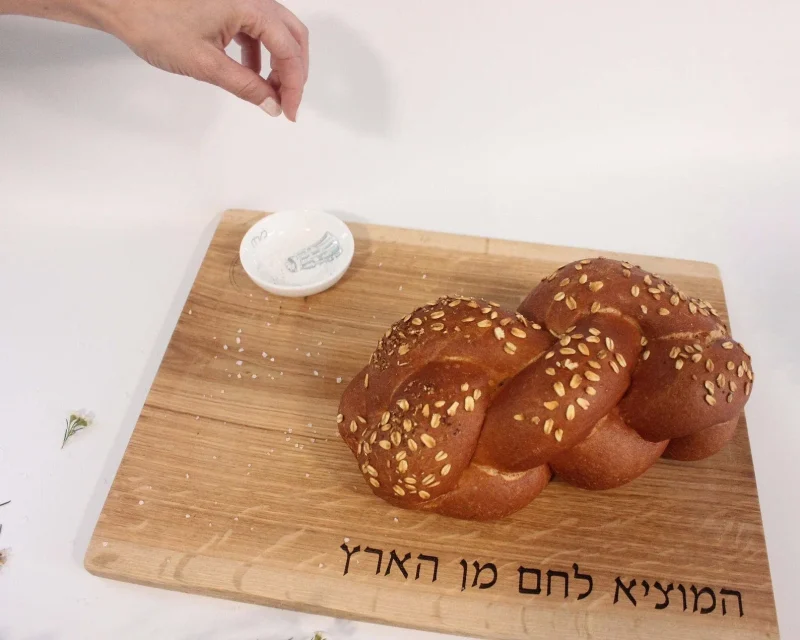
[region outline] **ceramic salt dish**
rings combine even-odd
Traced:
[[[354,239],[347,225],[337,217],[323,211],[307,210],[277,212],[262,219],[247,231],[240,245],[240,259],[245,271],[252,280],[263,289],[276,295],[290,297],[308,296],[324,291],[337,283],[350,266],[354,253]]]

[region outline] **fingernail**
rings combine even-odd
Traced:
[[[280,105],[276,102],[274,98],[269,97],[258,106],[269,115],[273,117],[277,117],[281,115],[282,111]]]

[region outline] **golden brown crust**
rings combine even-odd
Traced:
[[[667,446],[667,441],[653,443],[643,439],[633,429],[626,425],[616,410],[612,410],[598,422],[590,435],[567,452],[552,459],[549,463],[553,472],[559,477],[574,486],[584,489],[599,490],[615,488],[624,485],[643,473],[656,462]]]
[[[445,298],[418,309],[386,331],[368,365],[346,388],[338,417],[340,434],[356,456],[364,478],[379,497],[404,508],[429,510],[461,518],[499,518],[518,509],[540,492],[550,478],[549,464],[570,483],[587,488],[607,488],[621,485],[647,470],[675,437],[666,455],[694,460],[717,451],[732,436],[733,428],[719,426],[736,420],[750,393],[753,377],[749,355],[733,340],[711,305],[687,296],[669,282],[629,264],[600,258],[567,264],[537,285],[515,314],[487,301],[456,297]]]

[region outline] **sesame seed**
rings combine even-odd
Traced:
[[[648,309],[646,305],[641,305],[641,307],[640,307],[643,314],[647,314],[648,313]]]
[[[546,360],[551,358],[554,357],[555,353],[551,351],[552,352],[548,352],[545,357]]]
[[[401,356],[405,355],[409,352],[410,348],[407,344],[402,344],[398,349],[398,354]]]
[[[710,395],[714,395],[715,389],[714,383],[710,381],[705,381],[704,384],[704,388],[707,390]]]
[[[436,408],[440,408],[444,406],[446,404],[444,400],[439,400],[434,403],[434,405]]]
[[[506,342],[504,346],[504,351],[509,354],[512,355],[516,352],[517,348],[515,344],[508,342]]]
[[[630,278],[631,277],[631,273],[630,269],[626,268],[624,268],[622,272],[623,274],[626,278]]]
[[[748,396],[749,396],[751,392],[752,386],[751,382],[747,382],[745,386],[745,395]]]
[[[524,420],[524,416],[521,414],[517,414],[513,416],[513,419],[516,421],[522,421]]]
[[[578,388],[581,384],[582,383],[582,379],[580,375],[576,374],[574,374],[570,381],[570,388],[574,389]]]
[[[438,319],[444,317],[445,313],[445,312],[441,310],[433,311],[430,315],[431,319]]]
[[[337,424],[341,424],[343,422],[344,418],[343,414],[339,413],[336,418]]]
[[[421,489],[418,493],[418,495],[421,499],[426,500],[430,498],[430,494],[426,491]]]
[[[484,319],[477,323],[477,326],[482,328],[486,328],[492,326],[492,322],[488,319]]]
[[[378,488],[380,487],[380,482],[375,478],[370,477],[369,480],[370,484],[375,487]]]
[[[734,380],[730,380],[728,384],[731,391],[734,392],[737,390],[737,385]]]
[[[471,316],[464,318],[462,320],[463,323],[470,323],[475,321],[475,317]]]
[[[557,301],[561,301],[565,299],[567,295],[562,291],[560,291],[554,295],[554,300]]]
[[[614,342],[612,338],[608,337],[606,337],[605,342],[606,346],[610,352],[614,350]]]
[[[512,319],[507,317],[508,318],[504,318],[500,321],[500,325],[504,327],[508,325],[513,321]]]
[[[373,477],[377,477],[378,473],[376,469],[372,466],[368,464],[365,468],[365,469],[368,474],[369,475]]]
[[[620,353],[615,353],[615,357],[618,364],[623,368],[627,366],[626,360],[625,360],[624,356]]]
[[[588,381],[596,382],[600,381],[600,376],[596,373],[593,371],[585,371],[584,375]]]
[[[575,416],[575,410],[574,405],[571,404],[567,406],[566,415],[567,420],[573,420]]]
[[[431,427],[435,429],[439,427],[441,422],[441,415],[437,413],[434,413],[431,417],[430,423]]]
[[[591,367],[595,369],[600,370],[601,366],[599,362],[592,360],[586,362]]]
[[[550,367],[545,370],[545,372],[546,374],[551,376],[555,375],[556,372],[554,368]]]
[[[647,273],[644,277],[644,282],[649,286],[651,286],[653,283],[651,276],[648,274]]]
[[[455,401],[450,406],[447,410],[447,415],[451,417],[456,415],[457,411],[459,407],[459,402]]]
[[[582,354],[589,357],[590,353],[589,349],[584,342],[578,344],[578,351]]]
[[[429,448],[432,448],[436,446],[436,441],[433,437],[428,434],[424,434],[419,438],[425,446]]]
[[[717,376],[716,380],[717,384],[720,389],[724,388],[726,381],[725,375],[721,373]]]
[[[368,388],[369,384],[369,374],[366,374],[364,380],[364,388]]]
[[[460,305],[461,301],[460,299],[455,299],[450,302],[448,306],[454,308]]]
[[[690,311],[693,315],[697,313],[698,309],[698,308],[694,303],[690,301],[688,306]]]
[[[355,433],[357,430],[357,424],[355,420],[352,420],[349,426],[351,433]]]
[[[543,403],[543,406],[549,410],[554,411],[559,405],[560,404],[556,401],[548,401]]]
[[[407,457],[407,453],[404,451],[400,451],[395,455],[395,459],[398,461],[402,461],[403,460]]]
[[[646,360],[648,359],[650,355],[650,351],[649,350],[645,350],[642,355],[642,360]]]
[[[565,389],[563,384],[559,381],[558,381],[554,383],[553,387],[556,393],[559,397],[563,397],[565,394]]]
[[[440,323],[435,323],[430,326],[430,327],[432,331],[441,332],[444,328],[444,324]]]
[[[734,344],[732,342],[728,341],[722,344],[722,348],[727,350],[731,350],[734,348]]]
[[[601,281],[595,281],[591,283],[590,282],[589,289],[593,292],[598,292],[603,286],[603,282]]]
[[[404,411],[408,411],[410,407],[409,402],[405,399],[401,399],[397,401],[397,404],[400,409]]]
[[[391,448],[391,442],[387,440],[382,440],[378,443],[381,448],[388,450]]]
[[[424,486],[428,486],[435,482],[436,478],[434,474],[429,474],[423,478],[422,483]]]
[[[591,396],[593,396],[597,393],[595,388],[591,386],[587,386],[586,389],[586,393]]]
[[[670,351],[669,358],[674,359],[678,357],[681,351],[680,347],[674,346]]]
[[[475,406],[474,400],[472,396],[466,396],[464,403],[465,405],[465,411],[470,412],[474,410]]]
[[[659,314],[660,315],[665,316],[670,314],[669,310],[666,308],[659,308],[658,312]]]
[[[676,359],[675,364],[675,369],[678,370],[682,369],[684,364],[684,361],[681,359]]]
[[[415,452],[418,450],[418,446],[415,440],[409,438],[408,442],[408,446],[410,451]]]
[[[422,319],[418,318],[419,317],[414,317],[411,321],[412,324],[416,326],[421,326],[423,323]]]
[[[574,310],[577,308],[577,304],[575,300],[572,296],[568,296],[566,300],[566,305],[570,310]]]
[[[382,415],[381,421],[381,425],[386,425],[389,421],[391,417],[391,415],[389,411],[385,411]]]
[[[566,347],[568,348],[563,348],[559,349],[559,353],[563,355],[572,355],[576,354],[576,350],[570,347]]]
[[[495,337],[499,340],[503,340],[505,338],[505,334],[504,330],[500,327],[495,327],[494,332]]]
[[[394,485],[393,487],[393,491],[399,496],[403,496],[405,495],[405,491],[402,487],[398,485]]]
[[[562,287],[566,286],[570,283],[570,279],[569,277],[565,277],[567,278],[562,279],[558,286]]]
[[[670,302],[673,306],[677,306],[680,302],[680,298],[677,294],[673,294],[670,298]]]
[[[617,364],[614,360],[609,360],[609,365],[614,372],[618,374],[620,370],[618,365]]]
[[[396,446],[399,446],[401,442],[401,436],[400,432],[396,431],[391,434],[390,438],[391,442]]]
[[[516,327],[515,327],[511,329],[511,334],[515,337],[522,339],[526,339],[527,335],[524,331]]]
[[[447,476],[450,472],[452,467],[451,464],[447,464],[442,467],[440,474],[443,476]]]
[[[444,451],[440,451],[435,455],[435,460],[440,462],[444,460],[448,457],[448,454]]]
[[[482,393],[479,389],[475,389],[473,393],[474,400],[477,401],[479,400],[482,394]]]
[[[580,276],[579,281],[580,284],[584,284],[587,282],[588,278],[587,273],[586,275],[585,273]]]
[[[714,406],[717,402],[715,397],[711,395],[706,395],[705,398],[706,403],[710,405],[710,406]]]
[[[571,341],[571,337],[567,335],[560,339],[559,344],[562,346],[567,346],[569,345]]]
[[[601,342],[601,340],[598,336],[594,335],[591,335],[586,338],[586,342],[588,343],[592,343],[597,344]]]
[[[552,430],[554,425],[554,421],[552,418],[548,418],[545,422],[543,426],[543,431],[546,435],[550,434]]]

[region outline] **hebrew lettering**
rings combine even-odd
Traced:
[[[637,602],[633,595],[632,596],[631,590],[635,587],[637,583],[636,579],[632,579],[627,587],[622,583],[619,576],[616,579],[616,586],[613,604],[617,604],[619,600],[619,592],[621,588],[623,592],[634,606],[637,606]]]
[[[408,577],[408,572],[404,566],[405,562],[411,558],[411,553],[407,552],[401,561],[395,550],[390,551],[390,558],[385,574],[387,577],[390,573],[393,565],[396,564],[406,580]]]
[[[375,549],[370,547],[366,547],[363,552],[367,553],[376,554],[378,557],[378,559],[376,571],[376,575],[380,574],[381,570],[382,562],[383,550],[379,549]]]
[[[433,574],[431,582],[436,582],[437,578],[438,570],[438,557],[422,554],[418,555],[418,560],[422,561],[433,562]],[[422,562],[419,562],[416,571],[415,580],[419,580],[422,566]]]
[[[360,545],[355,547],[352,551],[350,551],[347,544],[343,543],[340,547],[346,554],[346,561],[343,575],[347,575],[349,571],[350,561],[352,556],[360,551]]]
[[[520,566],[518,570],[519,574],[519,593],[524,594],[533,594],[537,595],[541,593],[541,571],[537,568],[531,568]],[[529,574],[536,574],[536,587],[525,586],[525,576]]]
[[[568,598],[568,574],[564,572],[559,571],[547,570],[547,595],[550,596],[551,594],[551,586],[553,577],[558,577],[563,578],[564,582],[564,598]]]
[[[586,591],[577,596],[577,600],[581,600],[589,596],[593,589],[593,580],[591,576],[587,574],[583,574],[579,573],[579,568],[577,563],[573,563],[574,579],[588,582],[588,587]]]
[[[732,590],[725,588],[720,589],[722,608],[722,612],[723,616],[727,614],[726,607],[726,601],[724,596],[728,596],[735,595],[737,599],[739,608],[739,616],[741,617],[744,615],[743,610],[741,593],[736,590]]]

